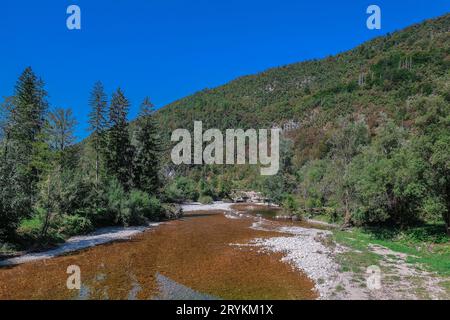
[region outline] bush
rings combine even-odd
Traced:
[[[68,237],[81,234],[85,234],[94,230],[94,228],[91,222],[88,218],[77,215],[63,215],[61,219],[58,232]]]
[[[213,203],[213,198],[211,196],[203,195],[204,196],[199,196],[201,197],[197,200],[201,203],[204,204],[209,204]]]
[[[155,197],[150,197],[147,193],[137,190],[131,190],[127,204],[129,215],[129,219],[128,224],[144,224],[146,219],[154,220],[158,220],[162,210],[160,201]]]
[[[153,196],[149,198],[149,200],[148,209],[144,212],[145,217],[151,220],[159,220],[164,211],[162,205],[160,201],[157,197]]]
[[[138,190],[133,190],[129,193],[125,192],[120,183],[116,180],[112,180],[106,193],[108,213],[113,216],[114,223],[126,226],[131,225],[136,225],[145,224],[149,220],[159,220],[163,210],[160,201],[155,197],[151,197],[145,192]]]
[[[176,204],[163,204],[162,207],[162,212],[164,217],[169,220],[181,218],[183,216],[183,212],[180,206]]]
[[[0,256],[3,255],[8,255],[16,253],[16,248],[12,245],[8,243],[4,243],[0,242]]]
[[[33,213],[31,217],[22,220],[19,225],[16,232],[18,237],[21,244],[27,246],[31,245],[36,246],[58,243],[64,240],[62,236],[58,232],[56,227],[58,223],[52,219],[51,220],[44,238],[42,231],[46,214],[45,209],[38,207]]]
[[[193,201],[197,200],[199,195],[198,193],[196,184],[194,180],[184,177],[179,177],[172,181],[169,185],[165,190],[165,196],[169,202],[181,203],[189,200]]]
[[[336,209],[337,208],[329,207],[325,207],[324,210],[324,214],[328,219],[331,222],[337,222],[339,217],[338,218],[338,213]]]
[[[113,179],[109,184],[108,189],[106,193],[108,211],[112,214],[114,223],[123,225],[128,226],[131,219],[130,218],[130,212],[128,208],[128,199],[127,195],[119,181],[117,179]]]
[[[283,209],[288,213],[291,214],[297,214],[299,210],[299,206],[297,201],[296,200],[293,196],[289,194],[289,195],[286,196],[282,204]]]
[[[21,221],[17,230],[17,233],[20,237],[32,240],[35,240],[39,238],[41,234],[43,226],[43,209],[37,209],[37,212],[31,217],[29,219],[25,219]]]

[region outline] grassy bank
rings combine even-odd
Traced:
[[[409,290],[420,298],[429,298],[429,286],[421,275],[428,274],[435,280],[435,290],[443,290],[445,299],[450,296],[450,243],[449,238],[441,233],[442,225],[427,225],[403,231],[392,229],[383,229],[379,228],[369,229],[336,230],[333,234],[334,242],[351,250],[336,254],[342,272],[353,272],[356,284],[364,288],[366,281],[366,268],[373,265],[379,266],[384,277],[384,282],[393,287],[398,286],[400,290]],[[400,288],[404,284],[404,288]]]
[[[436,235],[429,231],[439,229],[439,226],[424,226],[426,227],[417,228],[402,232],[393,230],[373,229],[354,229],[350,231],[338,231],[334,232],[334,240],[338,243],[361,252],[366,259],[361,259],[364,261],[371,261],[374,265],[379,258],[367,248],[371,245],[377,245],[385,247],[393,251],[406,254],[408,263],[417,264],[421,264],[427,270],[443,276],[450,276],[450,239],[444,235]],[[358,267],[358,257],[352,257],[353,267]]]

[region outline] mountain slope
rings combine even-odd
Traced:
[[[280,124],[291,119],[295,121],[304,122],[313,115],[317,118],[313,126],[322,127],[340,117],[356,111],[372,114],[379,109],[398,117],[398,108],[404,106],[410,96],[419,95],[440,94],[447,89],[449,77],[450,57],[449,45],[450,13],[441,17],[418,24],[387,36],[374,39],[350,51],[320,60],[309,61],[276,68],[254,75],[239,78],[225,85],[209,90],[205,90],[177,101],[161,109],[158,114],[164,129],[191,128],[193,120],[202,120],[209,127],[227,128],[242,127],[266,127],[276,123]],[[357,85],[361,77],[365,77],[363,86]]]

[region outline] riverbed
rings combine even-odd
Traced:
[[[282,261],[284,253],[265,250],[254,242],[268,240],[289,234],[289,230],[281,232],[275,228],[261,228],[258,224],[263,220],[241,209],[230,211],[230,204],[215,204],[210,206],[192,205],[184,208],[186,215],[180,220],[166,222],[135,235],[130,239],[125,239],[88,248],[74,252],[68,252],[61,256],[0,268],[0,299],[314,299],[318,298],[318,292],[312,279],[288,263]],[[68,275],[66,271],[69,265],[78,265],[81,271],[81,290],[69,290],[66,285]]]

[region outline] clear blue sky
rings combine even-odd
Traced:
[[[139,103],[147,94],[158,107],[207,87],[211,88],[225,83],[239,76],[260,72],[268,68],[315,58],[319,58],[346,50],[374,37],[403,28],[414,23],[450,12],[450,1],[446,0],[304,0],[133,0],[42,0],[36,1],[2,0],[0,4],[0,96],[10,95],[17,78],[24,68],[29,65],[45,80],[51,106],[71,107],[80,123],[77,133],[79,139],[87,135],[85,122],[89,111],[87,103],[93,82],[102,80],[109,94],[120,85],[132,103],[131,118],[135,117]],[[366,8],[371,4],[380,5],[382,12],[382,29],[373,31],[366,29]],[[66,8],[72,4],[80,5],[82,15],[82,29],[70,31],[66,27]]]

